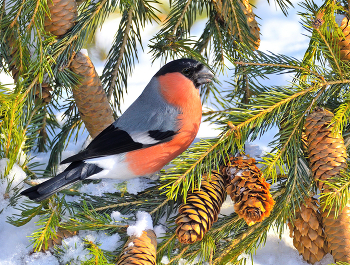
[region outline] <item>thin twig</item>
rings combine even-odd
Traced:
[[[320,28],[315,28],[315,29],[317,32],[319,34],[326,45],[333,58],[337,68],[340,74],[341,79],[343,79],[343,74],[341,69],[337,61],[336,57],[333,52],[331,48],[326,40],[324,36],[319,29]]]
[[[110,102],[112,95],[115,85],[116,80],[118,75],[119,69],[123,59],[123,57],[125,50],[126,45],[129,38],[129,34],[132,22],[133,14],[133,10],[132,6],[131,6],[128,12],[128,18],[124,34],[121,47],[119,53],[118,59],[116,64],[113,70],[111,84],[109,88],[108,89],[107,98]]]
[[[167,241],[167,242],[163,244],[160,248],[157,249],[157,254],[161,252],[169,243],[170,242],[174,239],[176,235],[175,236],[175,232]]]
[[[246,62],[241,61],[237,61],[233,63],[237,65],[241,65],[250,66],[250,65],[257,66],[268,66],[273,67],[288,68],[292,69],[301,70],[305,71],[318,77],[319,77],[321,80],[323,76],[322,76],[316,72],[312,71],[310,71],[310,69],[304,67],[298,66],[289,65],[285,64],[281,64],[265,63]]]
[[[178,259],[182,257],[184,253],[188,250],[189,246],[186,246],[180,253],[169,261],[169,264]]]
[[[172,30],[172,35],[176,35],[175,34],[177,30],[177,29],[181,23],[185,14],[186,13],[189,6],[192,1],[193,0],[188,0],[188,1],[185,6],[180,16],[180,17],[177,22],[175,26],[174,27],[173,32]]]
[[[32,18],[30,22],[27,27],[27,30],[29,30],[34,22],[36,17],[35,17],[37,12],[38,12],[39,5],[41,1],[39,0],[37,0],[36,6],[34,10]]]
[[[164,201],[153,210],[148,214],[152,215],[153,214],[166,204],[169,200],[169,198],[168,198]]]
[[[24,6],[26,0],[22,0],[21,6],[20,7],[16,15],[16,16],[13,21],[10,25],[10,28],[14,27],[14,26],[17,22],[17,20],[19,17]]]
[[[143,201],[134,201],[132,202],[128,202],[117,204],[108,205],[103,207],[95,208],[94,207],[94,211],[100,211],[112,208],[120,207],[129,205],[140,204],[145,202]]]
[[[235,8],[234,7],[232,0],[230,0],[231,9],[235,19],[236,25],[236,26],[238,30],[239,41],[242,43],[243,43],[243,39],[240,27],[238,21],[238,19]]]

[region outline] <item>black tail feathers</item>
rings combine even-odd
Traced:
[[[98,173],[102,171],[103,169],[94,164],[88,164],[81,161],[77,161],[79,162],[74,162],[70,164],[66,170],[54,177],[38,185],[25,190],[20,193],[26,196],[30,199],[39,202],[49,197],[55,193],[61,190],[74,183],[82,180],[88,177]]]

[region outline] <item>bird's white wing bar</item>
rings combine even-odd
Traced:
[[[140,144],[147,145],[151,145],[159,143],[160,141],[155,139],[150,136],[148,132],[134,132],[130,134],[130,136],[133,140],[135,142],[142,143]]]

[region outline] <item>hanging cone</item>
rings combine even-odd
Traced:
[[[258,49],[260,45],[260,29],[256,20],[255,19],[255,15],[252,10],[252,8],[249,2],[249,0],[241,0],[243,1],[238,1],[239,4],[246,17],[248,26],[251,34],[255,37],[255,40],[249,39],[253,42],[255,49]],[[226,24],[226,21],[230,21],[232,19],[228,19],[229,14],[233,14],[232,13],[231,7],[227,6],[227,4],[223,5],[222,0],[214,0],[213,2],[215,10],[216,10],[217,14],[217,18],[218,22],[222,24]],[[233,35],[237,33],[235,28],[233,28],[230,24],[232,23],[228,23],[229,25],[229,31],[231,35]]]
[[[329,125],[334,115],[331,112],[321,108],[317,108],[314,112],[307,117],[305,125],[308,142],[309,163],[315,180],[321,192],[328,192],[333,190],[322,182],[338,175],[348,166],[346,162],[347,156],[344,141],[341,135],[332,133],[333,125]],[[329,244],[329,249],[335,260],[335,261],[350,262],[350,205],[348,204],[339,214],[338,218],[335,220],[335,209],[330,209],[324,206],[321,200],[321,209],[325,209],[322,213],[323,223],[327,240]],[[330,212],[329,217],[326,216]]]
[[[333,125],[329,125],[334,115],[329,111],[318,107],[315,111],[306,118],[305,131],[308,141],[308,150],[310,165],[314,178],[317,183],[319,189],[323,192],[328,192],[330,189],[321,182],[324,181],[339,174],[341,170],[343,170],[347,167],[346,160],[347,157],[343,139],[340,133],[336,135],[332,133]]]
[[[87,129],[93,138],[98,135],[101,131],[114,122],[113,113],[106,96],[105,92],[102,87],[100,79],[89,57],[79,52],[75,56],[71,63],[70,68],[73,72],[81,76],[80,85],[74,88],[73,89],[73,96],[80,113],[81,117],[84,122]]]
[[[205,234],[217,220],[220,209],[226,197],[224,176],[216,172],[212,172],[211,179],[209,180],[202,180],[200,190],[195,190],[187,195],[186,203],[181,205],[179,209],[180,214],[175,221],[178,226],[176,230],[176,234],[179,241],[184,244],[191,244],[201,240]]]
[[[147,230],[139,237],[131,236],[125,244],[122,251],[120,256],[116,264],[119,265],[156,265],[156,261],[157,243],[156,236],[153,230]]]
[[[318,203],[317,199],[310,197],[305,200],[305,204],[302,204],[300,208],[296,213],[295,218],[292,223],[290,221],[288,224],[290,231],[290,235],[293,239],[293,244],[294,246],[308,263],[314,264],[316,262],[321,260],[327,252],[327,244],[325,240],[325,236],[322,227],[322,218],[320,213],[318,210]]]
[[[44,252],[48,250],[50,248],[56,245],[62,245],[62,241],[63,239],[75,236],[78,233],[75,231],[71,231],[60,228],[58,228],[56,232],[56,238],[50,238],[47,242],[47,246],[46,248],[44,243],[40,251]]]
[[[47,2],[50,12],[50,17],[46,16],[44,23],[44,29],[49,32],[56,36],[60,37],[65,34],[70,28],[74,26],[77,16],[77,5],[75,0],[51,0]]]
[[[275,202],[272,197],[269,190],[270,186],[265,180],[261,171],[256,165],[255,159],[244,156],[239,157],[231,157],[227,166],[222,169],[223,173],[228,176],[229,183],[226,190],[234,202],[234,209],[237,214],[244,219],[249,226],[261,221],[265,218],[269,216]]]
[[[344,16],[339,26],[343,33],[345,37],[338,40],[338,44],[340,51],[340,56],[341,60],[345,61],[349,61],[350,59],[350,26],[349,19],[345,16]]]

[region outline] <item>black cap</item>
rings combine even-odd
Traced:
[[[209,69],[200,62],[196,60],[192,59],[184,58],[185,59],[180,59],[172,61],[163,66],[155,75],[156,77],[170,73],[178,72],[182,74],[188,78],[193,81],[194,84],[198,89],[200,85],[210,82],[214,76]]]

